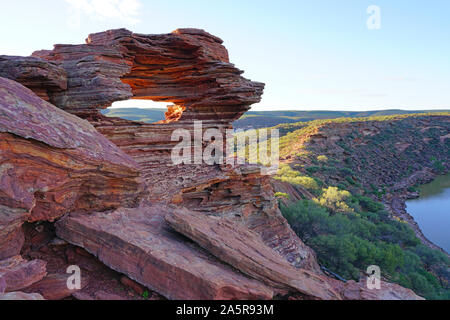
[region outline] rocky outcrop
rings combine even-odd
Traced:
[[[16,82],[4,78],[0,78],[0,216],[0,259],[18,254],[24,238],[20,235],[20,226],[25,221],[51,221],[72,210],[79,209],[86,211],[111,209],[120,206],[136,206],[140,190],[140,182],[137,164],[103,136],[98,133],[88,122],[67,113],[42,100],[29,90]]]
[[[194,29],[179,29],[169,34],[153,35],[136,34],[123,28],[90,35],[84,45],[58,45],[51,51],[38,51],[32,55],[60,64],[68,73],[68,88],[65,92],[52,95],[55,105],[68,111],[86,116],[98,109],[106,108],[114,101],[135,98],[171,102],[186,110],[179,120],[204,120],[228,123],[236,119],[254,103],[259,102],[264,84],[250,81],[241,76],[242,72],[229,62],[227,50],[222,45],[222,40],[202,30]]]
[[[240,71],[229,62],[227,50],[222,46],[222,41],[204,31],[195,29],[180,29],[165,35],[148,35],[136,34],[124,29],[118,29],[90,35],[84,45],[56,45],[52,51],[35,51],[34,56],[43,58],[58,64],[67,70],[69,89],[51,97],[56,106],[90,120],[96,129],[132,157],[140,164],[142,175],[146,183],[146,200],[164,203],[173,203],[205,212],[216,212],[225,215],[244,216],[243,220],[251,229],[258,229],[268,245],[282,253],[294,266],[307,266],[319,272],[313,252],[296,237],[279,211],[271,188],[266,177],[260,175],[257,167],[252,174],[243,173],[247,169],[235,170],[217,165],[172,165],[171,151],[178,142],[172,139],[173,130],[182,128],[194,132],[194,121],[201,119],[203,132],[210,128],[217,129],[225,135],[225,130],[231,128],[231,122],[240,116],[251,104],[259,101],[264,85],[243,78]],[[170,107],[165,120],[158,124],[147,124],[115,118],[104,117],[97,111],[110,105],[112,101],[131,98],[173,102],[175,106]]]
[[[115,270],[126,274],[133,279],[171,299],[270,299],[274,292],[268,287],[254,280],[247,278],[234,270],[229,266],[220,262],[209,254],[176,233],[165,223],[164,216],[172,211],[166,207],[160,206],[144,206],[134,209],[119,209],[109,213],[95,213],[88,215],[74,213],[61,219],[56,223],[58,236],[84,248],[96,256],[104,263]]]
[[[209,252],[242,272],[275,288],[290,290],[294,290],[309,296],[320,299],[340,299],[339,295],[333,291],[325,279],[317,276],[313,272],[291,266],[285,259],[270,248],[266,246],[259,235],[229,218],[214,217],[186,210],[178,210],[170,213],[165,216],[166,221],[177,231],[193,240]]]
[[[0,294],[0,300],[45,300],[40,294],[36,293],[26,293],[22,292],[18,291],[20,292],[12,292],[4,294]]]
[[[27,261],[20,256],[15,256],[10,258],[0,261],[0,293],[22,290],[39,281],[47,274],[46,268],[46,264],[44,261],[36,259],[35,260]]]
[[[0,77],[11,79],[20,83],[32,90],[41,98],[49,102],[51,93],[63,91],[67,89],[67,77],[65,69],[45,60],[33,57],[3,56],[0,56]]]
[[[364,281],[356,282],[352,280],[345,282],[345,283],[334,279],[330,279],[329,282],[338,293],[346,300],[426,300],[417,295],[410,289],[405,288],[397,284],[381,281],[380,285],[380,289],[368,289]]]

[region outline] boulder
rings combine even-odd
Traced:
[[[7,78],[18,82],[32,90],[41,98],[49,102],[51,92],[55,92],[62,91],[67,89],[67,75],[65,70],[55,64],[36,57],[28,57],[10,56],[0,55],[0,77]]]
[[[40,281],[35,283],[26,289],[27,292],[35,292],[40,294],[47,300],[60,300],[69,297],[73,294],[79,290],[75,289],[69,289],[67,285],[67,281],[70,275],[71,274],[50,274],[44,278]],[[81,289],[87,285],[87,282],[81,277]]]
[[[170,211],[167,207],[157,205],[153,206],[143,205],[139,208],[129,209],[121,208],[109,213],[103,213],[99,212],[88,215],[73,213],[62,218],[56,223],[56,231],[59,237],[73,244],[84,248],[97,257],[110,268],[125,274],[132,279],[170,299],[270,299],[273,295],[273,290],[258,281],[248,278],[227,265],[214,258],[208,253],[175,232],[165,223],[164,216]]]
[[[174,210],[165,216],[166,221],[176,230],[194,241],[219,259],[231,265],[243,273],[274,287],[297,291],[311,297],[327,300],[340,298],[323,277],[319,277],[310,271],[294,267],[275,251],[265,245],[260,236],[229,218],[217,217],[187,210]]]
[[[0,293],[21,290],[41,280],[47,274],[46,267],[46,262],[38,259],[27,261],[20,256],[15,256],[10,258],[0,261]]]
[[[345,282],[339,281],[331,278],[329,281],[336,291],[340,293],[344,299],[349,300],[426,300],[417,295],[410,289],[405,288],[397,284],[381,281],[380,289],[368,289],[365,281],[356,282],[352,280]]]

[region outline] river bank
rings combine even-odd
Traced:
[[[430,240],[425,236],[419,225],[411,214],[407,210],[406,200],[419,198],[420,194],[418,191],[410,191],[410,188],[419,185],[423,185],[432,182],[437,176],[442,175],[435,172],[428,168],[412,173],[411,175],[395,184],[391,191],[384,196],[383,201],[388,211],[394,216],[406,222],[414,231],[416,235],[422,242],[425,245],[432,249],[438,250],[450,257],[449,253],[441,247]]]

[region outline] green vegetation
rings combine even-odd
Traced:
[[[288,194],[286,193],[281,192],[277,192],[273,195],[277,198],[281,199],[283,198],[288,199],[290,198]]]
[[[281,205],[282,212],[297,234],[310,246],[315,250],[321,263],[331,270],[348,279],[359,279],[360,271],[365,269],[370,265],[379,265],[385,278],[391,281],[412,289],[418,294],[430,299],[448,299],[450,295],[448,288],[441,284],[436,273],[444,272],[449,263],[448,258],[439,251],[430,249],[422,245],[410,227],[403,223],[390,219],[388,214],[384,210],[380,210],[381,204],[372,203],[361,197],[360,211],[352,213],[343,213],[330,210],[315,201],[307,200],[300,201],[288,207]]]
[[[361,112],[357,111],[353,112],[347,111],[251,111],[247,112],[239,119],[233,123],[234,128],[246,129],[251,128],[257,129],[259,128],[275,126],[281,124],[286,124],[302,122],[306,122],[319,119],[332,119],[346,117],[356,118],[405,114],[422,113],[427,111],[384,110],[380,110],[376,111],[363,111]]]
[[[142,298],[147,299],[149,298],[149,292],[150,291],[146,290],[142,293]]]
[[[314,199],[317,203],[324,207],[326,207],[334,213],[340,212],[345,213],[349,213],[354,211],[345,201],[351,197],[351,193],[345,190],[340,190],[336,187],[331,187],[331,186],[323,189],[322,195],[318,198]]]
[[[302,176],[299,172],[294,170],[288,165],[281,165],[277,174],[274,178],[284,182],[287,182],[291,184],[301,186],[311,191],[315,191],[319,189],[318,183],[313,178],[306,176]]]

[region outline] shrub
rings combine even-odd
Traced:
[[[286,193],[281,192],[277,192],[273,195],[276,197],[281,199],[282,198],[289,199],[289,195]]]
[[[348,206],[345,200],[351,197],[351,193],[345,190],[340,190],[336,187],[331,186],[323,190],[322,196],[316,200],[319,204],[328,208],[333,212],[353,212],[354,210]]]
[[[295,185],[298,185],[310,190],[315,190],[320,189],[315,179],[307,176],[302,176],[299,172],[294,170],[288,165],[281,165],[275,179]]]

